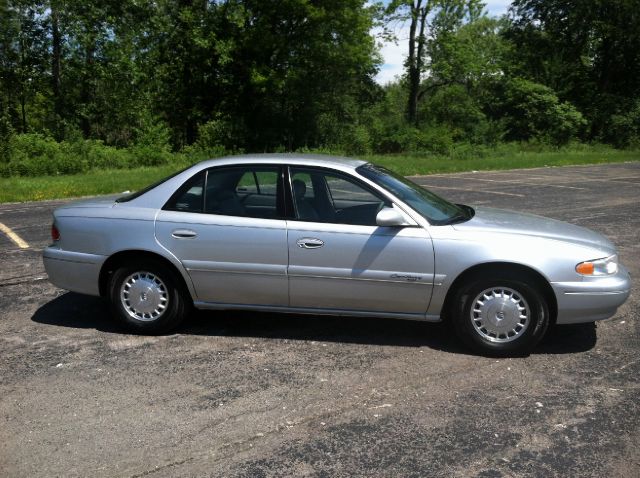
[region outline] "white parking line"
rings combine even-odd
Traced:
[[[546,184],[531,182],[526,180],[522,181],[498,180],[482,178],[471,178],[476,181],[481,181],[494,183],[513,184],[521,184],[527,186],[534,186],[549,187],[566,189],[583,190],[588,189],[580,187],[559,185],[550,184]]]
[[[0,222],[0,231],[2,232],[19,247],[22,249],[26,249],[29,248],[29,244],[25,241],[17,234],[10,228],[4,224]]]
[[[521,194],[502,192],[498,191],[480,190],[475,190],[465,189],[471,192],[491,194],[511,196],[518,197],[525,197],[525,195]],[[455,187],[439,186],[427,184],[421,184],[420,185],[430,189],[442,189],[455,190],[459,191],[462,189],[459,187]]]

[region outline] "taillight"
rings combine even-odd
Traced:
[[[52,224],[51,229],[51,236],[53,241],[55,242],[59,241],[61,236],[59,231],[55,224]]]

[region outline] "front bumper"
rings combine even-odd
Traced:
[[[60,288],[80,293],[99,296],[99,276],[102,265],[106,259],[105,256],[67,251],[61,249],[54,246],[49,246],[43,250],[43,260],[50,282]]]
[[[619,307],[626,301],[630,294],[631,282],[628,271],[620,264],[617,273],[611,276],[586,278],[579,282],[552,282],[551,284],[556,296],[558,308],[557,324],[568,324],[590,322],[606,319],[613,316]]]

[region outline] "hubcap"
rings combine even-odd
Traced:
[[[530,311],[529,306],[521,294],[511,288],[501,287],[495,287],[484,290],[474,299],[470,314],[472,323],[477,333],[491,342],[503,343],[515,340],[521,336],[529,326],[530,320]]]
[[[120,289],[120,297],[123,307],[132,318],[142,321],[151,321],[156,320],[161,317],[166,310],[169,300],[169,296],[165,285],[160,278],[149,272],[140,271],[130,275],[124,280]]]

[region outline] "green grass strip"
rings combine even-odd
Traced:
[[[640,151],[624,151],[605,148],[591,150],[585,149],[574,151],[534,152],[528,151],[498,151],[494,154],[489,153],[482,157],[463,159],[406,154],[396,155],[373,155],[362,158],[386,167],[404,175],[426,175],[430,174],[488,170],[499,170],[587,164],[596,164],[635,161],[640,160]],[[184,167],[183,161],[175,164],[131,169],[105,170],[97,170],[77,175],[41,177],[20,177],[0,178],[0,203],[32,201],[98,195],[137,190],[162,178]]]

